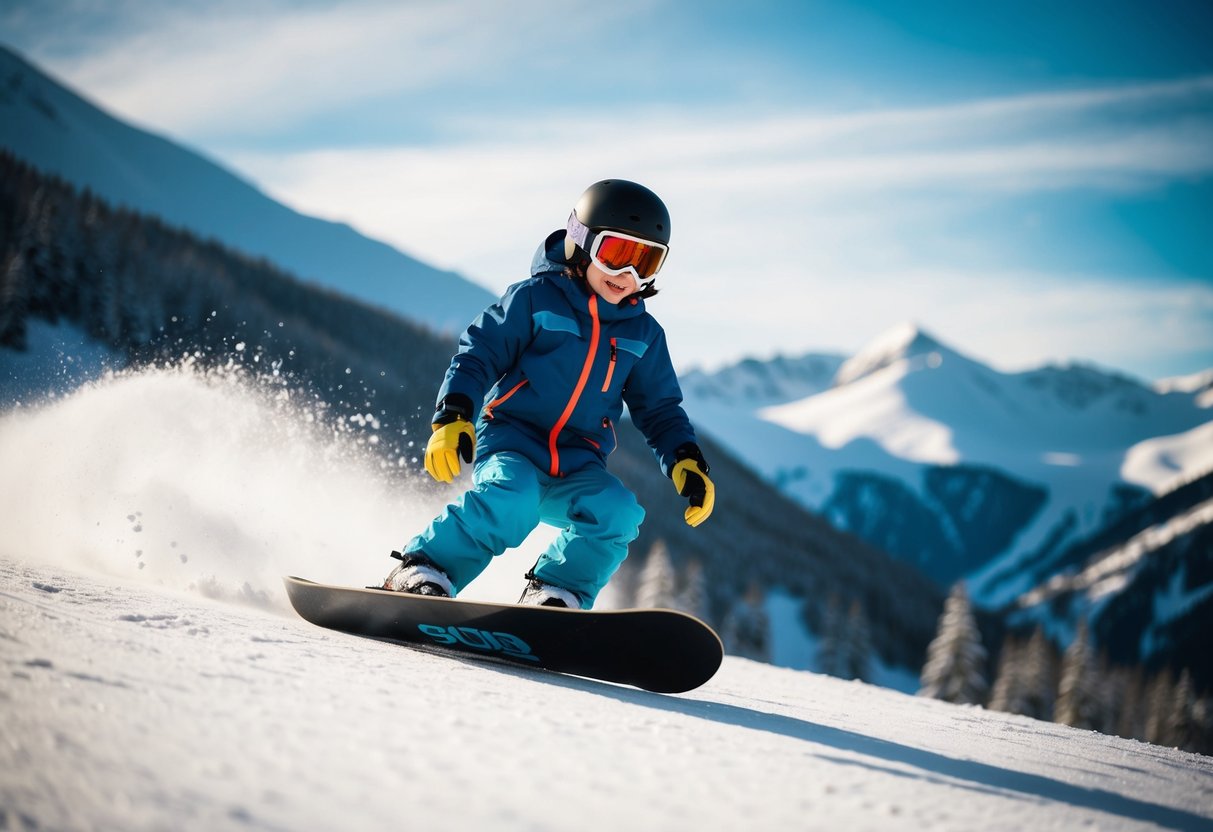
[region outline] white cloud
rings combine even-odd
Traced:
[[[704,295],[678,285],[656,300],[660,317],[670,333],[672,350],[677,364],[716,366],[737,359],[728,346],[739,342],[748,344],[752,355],[766,356],[824,349],[850,353],[905,320],[914,320],[959,350],[1004,370],[1026,369],[1051,361],[1094,360],[1109,367],[1132,371],[1147,357],[1161,364],[1200,350],[1213,356],[1213,285],[1162,279],[1149,283],[1132,283],[1090,275],[997,272],[910,271],[867,274],[845,273],[822,275],[774,293],[739,285],[734,292]]]
[[[557,114],[546,119],[478,124],[476,138],[435,147],[343,149],[285,154],[235,154],[231,161],[276,194],[305,210],[348,221],[366,232],[496,285],[503,283],[502,266],[517,261],[518,239],[529,240],[559,223],[581,187],[602,176],[629,176],[646,182],[668,198],[675,220],[675,247],[704,255],[694,265],[701,272],[728,261],[735,238],[768,235],[777,240],[813,239],[862,244],[869,255],[872,240],[895,238],[899,227],[923,225],[923,209],[939,212],[966,200],[996,198],[1011,193],[1069,188],[1140,189],[1181,177],[1208,175],[1213,169],[1213,117],[1086,122],[1024,137],[1023,124],[1065,111],[1068,125],[1091,110],[1163,100],[1208,104],[1213,98],[1213,78],[1168,84],[1019,97],[917,111],[907,110],[813,119],[797,114],[722,127],[717,115],[671,115],[642,132],[613,120]],[[1005,131],[975,123],[994,114],[1011,119]]]
[[[522,276],[541,235],[560,226],[581,188],[604,175],[638,179],[665,196],[675,221],[672,257],[664,281],[672,301],[661,315],[686,341],[674,351],[681,363],[719,363],[745,348],[753,352],[830,346],[852,350],[887,326],[910,317],[938,327],[941,336],[1008,367],[1068,356],[1085,356],[1127,368],[1145,350],[1161,353],[1211,344],[1210,289],[1174,277],[1133,285],[1125,275],[1042,275],[1012,261],[992,270],[982,249],[1000,241],[949,237],[948,224],[974,207],[1018,193],[1066,189],[1138,190],[1213,172],[1213,120],[1207,115],[1213,81],[1202,78],[1172,83],[1028,96],[925,109],[814,118],[800,114],[721,126],[718,115],[668,114],[643,133],[606,119],[554,117],[527,123],[480,123],[473,138],[436,147],[344,149],[274,156],[244,154],[233,161],[278,196],[308,211],[343,220],[444,267],[472,275],[498,291]],[[936,259],[925,263],[914,252],[923,237],[938,245]]]
[[[601,21],[629,13],[637,4],[625,2],[598,9],[589,5],[577,15],[563,15],[541,0],[517,0],[508,4],[470,0],[368,0],[303,4],[283,2],[242,3],[225,1],[205,4],[125,3],[115,12],[122,20],[92,42],[77,30],[69,45],[44,38],[35,48],[55,70],[124,117],[192,138],[244,135],[337,112],[350,112],[351,106],[371,102],[392,107],[391,98],[471,80],[510,64],[545,43],[559,44]]]

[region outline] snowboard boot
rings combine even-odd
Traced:
[[[581,609],[581,605],[579,597],[569,590],[546,583],[528,574],[528,582],[518,602],[520,604]]]
[[[453,585],[448,576],[430,561],[421,555],[408,553],[404,554],[394,551],[390,555],[402,561],[389,573],[381,588],[391,591],[440,597],[453,597],[455,593]]]

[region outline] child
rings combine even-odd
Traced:
[[[535,253],[530,279],[511,286],[500,301],[486,309],[464,332],[439,393],[424,465],[434,479],[450,483],[474,457],[473,486],[409,542],[383,586],[388,590],[453,597],[504,550],[518,546],[541,521],[562,530],[528,574],[520,603],[588,609],[625,557],[645,514],[632,493],[606,469],[606,459],[616,446],[615,427],[625,405],[680,495],[690,498],[685,522],[698,527],[714,510],[714,487],[687,417],[662,328],[645,310],[644,300],[656,294],[654,279],[667,254],[671,223],[665,205],[653,192],[636,183],[616,179],[597,182],[584,192],[568,219],[567,228],[550,234]]]

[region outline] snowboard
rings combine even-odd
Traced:
[[[681,693],[702,685],[714,675],[724,658],[721,640],[709,626],[691,615],[669,609],[638,609],[599,611],[482,602],[322,584],[295,577],[284,577],[289,600],[301,617],[314,624],[343,632],[454,652],[460,655],[504,661],[511,664],[628,685],[660,693]]]

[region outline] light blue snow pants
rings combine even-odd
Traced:
[[[479,462],[473,472],[473,487],[451,504],[406,546],[405,552],[422,554],[446,572],[459,592],[485,569],[493,557],[521,544],[541,521],[562,531],[535,564],[534,573],[538,579],[577,594],[585,610],[591,608],[598,594],[627,556],[628,545],[637,537],[644,513],[631,492],[601,465],[591,465],[562,477],[549,476],[520,454],[502,451]]]

